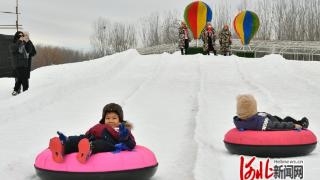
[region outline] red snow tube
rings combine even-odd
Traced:
[[[145,147],[137,145],[132,151],[123,151],[119,153],[105,152],[92,155],[85,164],[79,163],[76,157],[76,153],[65,155],[63,163],[57,163],[53,161],[51,151],[47,149],[40,153],[37,157],[34,165],[37,173],[41,180],[107,180],[145,180],[151,178],[155,173],[157,169],[158,163],[155,156],[152,151],[151,151]]]
[[[230,130],[225,134],[224,141],[225,145],[227,149],[230,153],[262,157],[285,157],[300,156],[308,154],[312,152],[316,147],[317,139],[313,132],[309,130],[303,130],[299,131],[295,130],[281,131],[256,131],[250,130],[240,131],[235,128]]]

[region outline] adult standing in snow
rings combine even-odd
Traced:
[[[231,32],[230,33],[229,29],[228,25],[224,25],[224,26],[220,33],[219,34],[219,41],[221,54],[222,52],[225,57],[228,53],[228,55],[231,55],[231,43],[232,45]]]
[[[203,50],[204,54],[210,55],[210,51],[213,51],[214,55],[217,55],[216,51],[215,46],[216,37],[215,30],[210,23],[207,23],[207,24],[201,34],[201,38],[203,42]]]
[[[36,50],[32,42],[29,37],[29,33],[27,32],[23,32],[25,39],[26,44],[25,45],[26,50],[29,56],[28,57],[28,63],[27,80],[27,84],[26,91],[29,87],[29,82],[31,69],[32,61],[32,57],[36,55]]]
[[[181,25],[179,28],[179,47],[181,51],[181,54],[184,55],[189,46],[190,39],[188,29],[185,23],[185,21],[184,23],[182,20]]]
[[[26,48],[26,40],[22,31],[17,31],[14,36],[13,43],[10,47],[10,51],[13,57],[12,61],[12,65],[14,70],[14,75],[16,79],[15,83],[14,90],[12,93],[13,96],[19,94],[19,90],[22,84],[23,88],[23,91],[26,91],[28,88],[27,82],[28,78],[27,79],[28,71],[28,54]]]

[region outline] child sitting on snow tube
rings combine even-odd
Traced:
[[[307,129],[309,125],[308,119],[304,116],[299,122],[292,117],[288,116],[283,119],[277,116],[272,115],[264,112],[257,112],[257,104],[255,98],[249,94],[237,95],[237,116],[234,116],[234,123],[237,129],[240,130],[282,130],[302,129]]]
[[[102,117],[98,124],[89,129],[84,135],[76,136],[72,136],[66,137],[62,132],[57,132],[59,136],[54,138],[50,139],[49,148],[52,153],[52,156],[55,162],[62,163],[64,158],[64,154],[69,154],[74,152],[78,152],[77,158],[80,163],[85,163],[92,153],[93,154],[100,152],[118,152],[122,150],[132,150],[136,145],[135,139],[131,132],[132,124],[128,122],[123,120],[123,111],[120,105],[114,103],[110,103],[103,108]]]

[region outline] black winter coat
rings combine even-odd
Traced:
[[[29,56],[28,59],[28,73],[27,75],[28,79],[30,78],[30,74],[32,62],[32,57],[36,55],[36,53],[37,53],[35,48],[32,42],[32,41],[29,40],[26,44],[26,46],[25,44],[26,50]]]
[[[10,51],[13,56],[12,63],[12,65],[14,69],[21,67],[28,67],[28,54],[26,48],[26,43],[20,40],[17,41],[10,45]]]

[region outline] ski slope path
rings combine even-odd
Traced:
[[[31,180],[38,180],[33,167],[34,159],[39,152],[48,146],[48,141],[58,129],[68,135],[76,135],[84,132],[100,120],[103,106],[108,103],[113,102],[119,103],[124,108],[124,118],[134,124],[133,133],[138,143],[151,149],[157,156],[159,163],[158,170],[153,180],[161,180],[181,179],[188,180],[208,180],[217,179],[222,180],[239,179],[239,156],[229,154],[226,150],[223,143],[224,134],[234,126],[231,118],[235,115],[235,97],[241,93],[249,93],[254,94],[257,100],[259,110],[282,116],[290,115],[298,119],[306,115],[310,120],[310,128],[320,138],[320,62],[288,61],[277,55],[271,55],[258,59],[247,59],[235,57],[193,55],[182,57],[179,53],[141,56],[134,49],[124,52],[94,60],[79,63],[59,65],[40,68],[32,72],[29,90],[15,97],[10,96],[14,80],[9,78],[0,78],[0,140],[2,144],[0,150],[0,179]],[[320,161],[320,151],[318,147],[311,155],[299,158],[305,161],[305,178],[313,180],[320,176],[320,167],[315,165]]]

